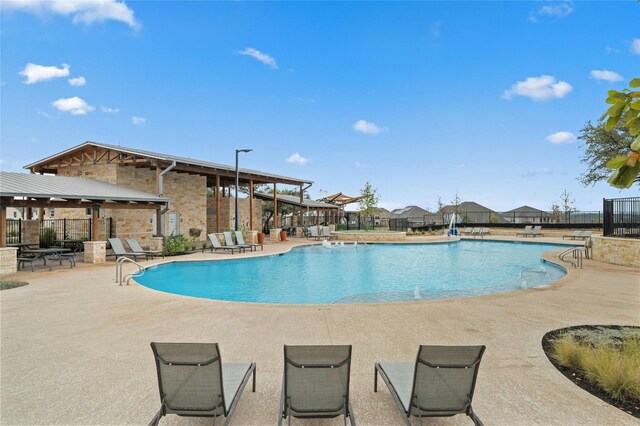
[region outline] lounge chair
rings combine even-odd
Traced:
[[[473,231],[473,228],[467,227],[466,226],[462,232],[463,235],[471,235]]]
[[[338,238],[337,235],[332,235],[329,227],[327,226],[323,226],[322,229],[322,237],[326,239],[336,239]]]
[[[416,363],[375,363],[374,393],[377,391],[378,374],[382,377],[399,409],[406,425],[410,425],[410,416],[425,417],[445,417],[463,413],[471,418],[475,425],[483,425],[472,409],[472,401],[480,362],[486,346],[423,346],[419,348]]]
[[[593,231],[589,230],[585,231],[582,231],[580,235],[576,237],[584,240],[587,240],[591,238]]]
[[[575,240],[576,238],[581,236],[582,232],[583,231],[575,230],[570,234],[566,234],[561,237],[564,239],[568,239]]]
[[[475,239],[475,236],[480,235],[481,235],[481,228],[477,227],[472,229],[472,234],[474,237]]]
[[[351,358],[351,345],[303,346],[288,346],[284,345],[284,373],[278,422],[281,426],[284,418],[291,422],[291,417],[302,418],[331,418],[344,415],[345,425],[348,418],[352,426],[356,424],[349,397],[350,370]]]
[[[540,226],[534,226],[530,234],[532,237],[536,237],[538,236],[542,237],[545,235],[543,234],[542,233],[542,227]]]
[[[241,231],[235,231],[236,239],[238,245],[244,246],[248,246],[252,248],[252,250],[257,250],[258,247],[260,247],[262,252],[264,248],[264,244],[259,244],[245,243],[243,235]]]
[[[520,233],[516,233],[516,237],[520,236],[526,237],[530,235],[532,230],[532,226],[530,225],[525,226],[525,227],[524,231]]]
[[[156,256],[162,256],[164,259],[164,253],[163,251],[155,250],[146,250],[142,248],[137,239],[127,239],[125,240],[133,252],[141,253],[145,253],[146,255],[152,259]]]
[[[226,246],[221,245],[215,233],[207,234],[212,245],[211,252],[220,250],[225,251],[231,251],[231,255],[235,253],[235,251],[244,252],[244,248],[235,246]],[[202,253],[206,249],[203,245]]]
[[[223,233],[225,241],[225,245],[228,247],[235,247],[243,249],[246,251],[247,247],[251,252],[255,248],[247,244],[234,243],[233,238],[231,234],[231,232],[227,231],[223,232]]]
[[[127,252],[119,238],[109,238],[108,241],[110,244],[115,256],[116,256],[116,260],[122,257],[133,257],[135,261],[139,257],[143,257],[148,258],[148,254],[141,252]]]
[[[218,416],[225,416],[225,426],[229,423],[242,393],[251,375],[253,375],[253,392],[255,392],[255,363],[234,364],[222,363],[218,343],[158,343],[152,342],[151,346],[154,354],[157,371],[161,406],[149,425],[157,425],[162,417],[167,414],[176,414],[181,416],[214,417],[214,422]]]
[[[318,230],[316,226],[313,226],[309,227],[309,236],[308,234],[307,238],[313,238],[316,240],[318,240],[322,238],[318,233]]]

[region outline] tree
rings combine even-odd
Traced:
[[[377,207],[379,201],[379,197],[377,189],[373,188],[370,182],[371,181],[367,181],[363,187],[360,192],[362,197],[359,202],[360,213],[364,216],[368,216],[372,215]]]
[[[619,155],[612,158],[605,164],[608,168],[614,170],[608,181],[610,185],[619,188],[629,188],[637,179],[640,172],[640,90],[625,89],[621,91],[612,90],[608,91],[608,96],[605,102],[612,105],[602,116],[601,120],[606,119],[605,130],[610,131],[620,124],[627,128],[631,136],[635,138],[629,146],[626,155]],[[629,84],[630,88],[640,88],[640,78],[633,78]]]
[[[445,222],[445,205],[442,201],[442,198],[439,194],[437,197],[437,213],[441,216],[442,224],[446,223]]]
[[[556,223],[560,222],[561,215],[560,211],[560,207],[557,203],[552,203],[551,210],[551,222]]]
[[[453,207],[453,213],[455,214],[456,218],[456,222],[458,221],[458,217],[460,212],[460,205],[463,201],[463,200],[456,191],[456,195],[452,198],[451,203]]]
[[[560,199],[562,209],[564,216],[565,223],[569,222],[571,212],[576,210],[574,207],[575,200],[570,192],[569,193],[565,187],[561,195],[561,201]]]
[[[582,130],[578,138],[583,141],[586,148],[584,153],[580,161],[587,165],[587,169],[581,176],[579,180],[585,186],[593,185],[608,178],[611,172],[607,166],[607,162],[614,157],[625,155],[634,139],[629,133],[628,129],[624,125],[624,117],[612,130],[605,130],[605,122],[601,120],[594,126],[589,120]],[[636,177],[636,181],[640,180],[640,177]]]

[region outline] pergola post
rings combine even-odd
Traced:
[[[216,177],[215,201],[216,207],[216,233],[220,233],[220,228],[221,230],[220,223],[220,177],[219,173]]]
[[[6,246],[6,235],[7,237],[6,229],[7,223],[6,218],[7,220],[6,213],[6,206],[3,202],[1,205],[0,203],[0,248],[5,248]]]
[[[95,205],[93,206],[92,207],[92,212],[91,233],[91,241],[98,241],[99,239],[99,229],[98,225],[99,213],[99,206]]]
[[[156,213],[156,237],[161,237],[163,233],[163,231],[161,228],[161,215],[162,217],[161,209],[159,206],[156,210],[155,215]]]
[[[274,198],[273,196],[274,202],[274,229],[277,229],[278,227],[278,215],[277,196],[277,185],[274,181]]]
[[[249,185],[249,230],[253,230],[253,205],[254,185],[253,180],[250,180]]]

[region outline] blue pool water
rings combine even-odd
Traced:
[[[540,260],[541,252],[559,248],[557,245],[478,241],[461,241],[449,244],[361,245],[330,249],[319,246],[300,247],[282,255],[259,258],[204,262],[176,262],[149,268],[144,275],[136,279],[140,284],[159,291],[196,297],[230,301],[289,304],[361,303],[449,298],[504,292],[543,285],[562,277],[565,273],[562,269]]]

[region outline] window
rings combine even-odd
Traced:
[[[49,212],[49,216],[52,218],[55,217],[55,210],[53,209],[52,208]]]
[[[86,215],[90,215],[88,216],[92,215],[92,209],[90,208],[86,208]]]

